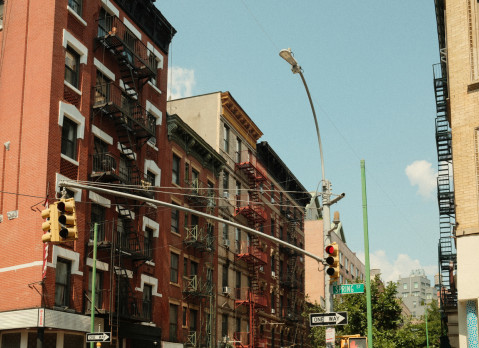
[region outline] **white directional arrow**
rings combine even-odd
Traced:
[[[100,332],[98,333],[87,333],[87,342],[103,342],[110,341],[110,333],[108,332]]]
[[[318,326],[339,325],[343,325],[347,324],[347,312],[333,312],[331,313],[311,313],[310,316],[310,326]]]

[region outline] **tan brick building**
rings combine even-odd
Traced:
[[[441,306],[448,317],[449,340],[452,347],[470,347],[475,336],[477,346],[477,320],[479,289],[479,269],[477,265],[477,251],[479,247],[479,155],[479,23],[479,2],[471,0],[435,0],[441,64],[434,66],[434,79],[437,108],[436,129],[439,168],[438,191],[440,226],[439,260],[440,264],[440,290]],[[474,319],[468,326],[466,318]]]

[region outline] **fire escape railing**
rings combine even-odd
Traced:
[[[457,297],[456,288],[454,280],[454,272],[456,268],[456,252],[454,240],[455,212],[455,205],[454,190],[452,176],[452,142],[451,131],[448,116],[448,107],[447,102],[448,94],[447,75],[444,64],[436,64],[433,66],[435,98],[436,104],[436,142],[438,158],[438,167],[437,192],[439,211],[439,223],[440,235],[438,247],[439,259],[439,287],[441,308],[453,308],[457,307]]]

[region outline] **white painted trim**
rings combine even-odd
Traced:
[[[162,297],[162,294],[157,292],[158,290],[158,279],[152,277],[145,274],[141,274],[141,284],[139,288],[137,286],[135,289],[136,291],[143,292],[144,286],[145,283],[152,286],[152,296]]]
[[[106,11],[111,14],[117,16],[115,17],[119,17],[119,10],[113,5],[112,1],[108,0],[101,0],[101,1],[104,6],[103,6]]]
[[[85,118],[75,106],[71,104],[60,101],[59,108],[59,115],[58,124],[63,127],[63,120],[65,115],[74,122],[78,124],[77,131],[77,138],[82,139],[84,138]]]
[[[155,162],[155,161],[146,159],[148,160],[145,160],[144,172],[147,173],[148,169],[149,170],[155,174],[155,181],[154,185],[158,187],[161,186],[161,170]]]
[[[117,146],[118,150],[123,154],[127,156],[132,159],[136,159],[136,153],[133,152],[133,150],[130,150],[130,152],[126,152],[122,151],[122,149],[120,144],[118,141]]]
[[[80,90],[68,82],[69,81],[64,80],[64,84],[71,89],[77,94],[81,96],[82,94],[81,90]]]
[[[38,267],[43,265],[43,261],[34,261],[29,263],[12,266],[3,268],[0,268],[0,273],[4,272],[15,271],[21,269],[33,267]]]
[[[147,143],[148,147],[149,146],[155,150],[155,151],[159,151],[158,147],[155,146],[157,145],[152,144],[149,140]]]
[[[155,57],[157,62],[158,62],[157,69],[163,69],[164,65],[164,59],[162,54],[149,42],[147,42],[147,48],[153,53]]]
[[[123,20],[123,21],[126,27],[140,40],[141,40],[142,36],[141,32],[137,29],[136,28],[125,16]]]
[[[63,29],[63,47],[65,48],[68,46],[72,47],[80,56],[80,64],[86,64],[87,62],[88,54],[88,50],[86,46],[84,45],[70,33],[65,29]]]
[[[96,58],[94,58],[94,64],[97,69],[103,74],[109,78],[110,80],[115,81],[115,74],[102,63]]]
[[[83,272],[79,271],[79,262],[80,254],[71,250],[60,247],[56,245],[53,245],[52,259],[52,263],[48,263],[48,266],[55,268],[56,268],[57,262],[57,258],[60,257],[71,261],[72,262],[71,269],[71,274],[78,275],[83,275]]]
[[[162,112],[152,103],[148,100],[146,100],[146,110],[152,114],[156,119],[156,125],[161,125],[162,123]]]
[[[98,260],[96,262],[96,268],[99,270],[104,271],[108,271],[109,269],[109,264]],[[90,267],[93,267],[93,259],[91,258],[87,258],[86,264]]]
[[[146,82],[159,94],[162,94],[161,90],[155,85],[150,81]]]
[[[91,191],[89,191],[89,199],[94,202],[98,204],[107,208],[110,208],[111,206],[111,200],[103,197],[96,193]]]
[[[77,166],[79,166],[79,162],[69,157],[62,153],[61,154],[60,153],[61,157],[62,158],[73,164]]]
[[[67,4],[67,9],[71,15],[72,14],[75,18],[76,16],[77,20],[85,26],[87,26],[87,22],[77,13],[69,6]]]
[[[149,218],[145,216],[143,216],[143,226],[142,228],[144,232],[146,228],[147,227],[151,227],[149,228],[153,229],[153,237],[159,237],[159,223],[156,222]]]
[[[135,213],[133,211],[129,210],[130,213],[132,217],[132,220],[136,219],[135,218]],[[119,208],[125,209],[124,208],[124,207],[120,205],[117,205],[116,208],[116,212],[119,212]]]
[[[113,145],[113,137],[109,135],[105,132],[101,130],[101,129],[94,125],[92,125],[92,133],[99,138],[105,142],[111,145]]]
[[[61,181],[70,181],[74,179],[71,179],[58,173],[56,173],[56,177],[55,190],[56,193],[61,194],[59,183]],[[68,189],[74,192],[74,199],[76,202],[80,202],[81,201],[81,197],[82,191],[81,189],[74,188],[70,188]]]

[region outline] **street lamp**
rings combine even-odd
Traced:
[[[323,230],[324,246],[329,245],[331,241],[330,236],[331,223],[330,218],[330,210],[329,208],[332,203],[330,202],[331,190],[330,182],[326,180],[321,139],[316,115],[313,103],[307,84],[303,75],[301,66],[297,62],[292,53],[290,48],[279,51],[279,55],[292,66],[292,71],[294,74],[299,73],[307,93],[314,118],[318,141],[320,154],[322,179],[322,191],[321,195],[322,199],[323,217]],[[325,285],[325,307],[326,312],[331,312],[333,308],[332,297],[331,284],[329,284],[329,276],[327,276],[325,271],[324,281]]]

